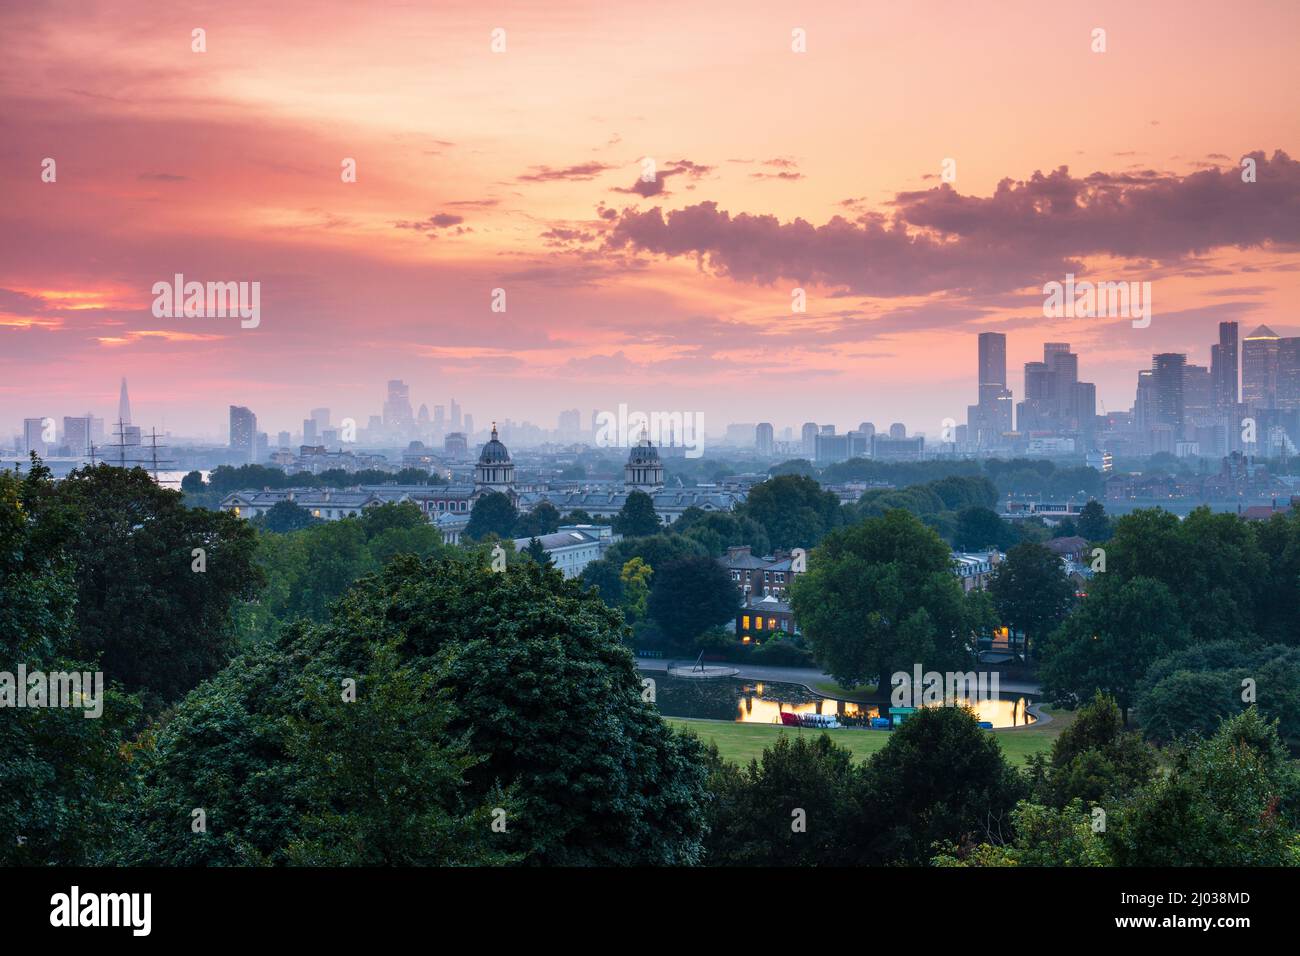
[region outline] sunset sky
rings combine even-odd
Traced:
[[[1300,335],[1300,2],[1206,2],[580,3],[343,2],[4,2],[0,26],[0,438],[18,430],[24,417],[114,413],[120,376],[129,378],[136,421],[187,435],[218,435],[231,403],[251,406],[263,431],[295,430],[314,405],[363,421],[380,410],[387,378],[406,379],[415,405],[460,401],[479,423],[506,417],[552,427],[562,408],[702,411],[711,434],[732,421],[906,424],[932,434],[976,400],[976,333],[1007,331],[1011,388],[1022,399],[1021,366],[1049,340],[1071,342],[1106,409],[1126,409],[1153,351],[1182,351],[1204,366],[1220,320]],[[1152,281],[1154,321],[1044,319],[1042,285],[1071,271],[1091,279]],[[178,273],[194,280],[261,282],[261,326],[242,330],[237,319],[153,317],[151,286]],[[1240,160],[1257,156],[1257,182],[1242,183]],[[807,289],[807,313],[791,313],[792,288]],[[492,289],[506,289],[507,312],[490,311]],[[1106,53],[1090,51],[1095,27],[1106,29]],[[793,29],[806,30],[807,53],[791,51]],[[344,159],[356,159],[357,182],[340,179]],[[56,160],[57,181],[41,181],[43,159]],[[206,52],[191,51],[193,29],[206,30]],[[645,157],[658,169],[654,183],[639,182]],[[952,158],[957,179],[943,184],[940,164]],[[505,29],[505,52],[492,52],[492,32]]]

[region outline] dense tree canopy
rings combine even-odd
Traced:
[[[398,648],[402,666],[434,678],[431,687],[447,705],[444,741],[463,740],[466,748],[400,762],[390,742],[389,772],[412,785],[428,761],[452,761],[465,778],[457,805],[442,807],[448,818],[430,817],[430,826],[473,819],[502,792],[515,794],[503,836],[492,848],[536,864],[692,863],[702,851],[705,769],[697,743],[674,734],[643,699],[631,656],[620,644],[621,619],[575,583],[527,562],[493,574],[483,555],[422,563],[404,555],[350,589],[324,624],[298,623],[273,644],[259,646],[183,702],[150,753],[136,822],[143,836],[131,858],[162,863],[289,861],[292,848],[313,837],[323,847],[325,836],[303,824],[314,813],[308,792],[289,802],[280,797],[303,774],[298,759],[312,748],[290,749],[305,686],[333,686],[369,673],[376,644]],[[192,839],[185,817],[191,807],[210,807],[205,840]],[[373,818],[354,822],[361,829],[385,824]],[[394,693],[414,693],[406,676]]]
[[[845,687],[884,678],[899,670],[910,672],[915,662],[929,670],[954,670],[969,662],[973,623],[969,604],[951,568],[951,553],[941,539],[907,511],[895,511],[831,533],[808,557],[808,570],[791,585],[792,606],[819,662]]]

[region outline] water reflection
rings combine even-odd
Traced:
[[[657,706],[664,716],[686,717],[770,724],[781,722],[780,713],[834,715],[844,723],[859,723],[873,717],[888,716],[888,709],[872,704],[863,704],[821,696],[798,684],[737,679],[699,680],[671,677],[661,672],[646,672],[656,683]],[[994,728],[1008,728],[1033,723],[1037,719],[1027,712],[1032,701],[1022,696],[992,701],[961,702],[972,707],[980,721],[991,723]]]

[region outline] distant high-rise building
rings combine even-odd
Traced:
[[[756,425],[755,430],[755,445],[757,453],[761,456],[772,456],[774,448],[774,428],[771,423],[763,422]]]
[[[558,419],[558,430],[564,439],[571,440],[577,437],[581,431],[581,413],[579,409],[568,409],[560,412]]]
[[[329,408],[315,408],[310,411],[311,417],[316,424],[316,430],[318,434],[330,427],[331,412]]]
[[[1300,409],[1300,337],[1282,337],[1278,341],[1276,384],[1276,407],[1280,409]]]
[[[229,410],[230,449],[245,451],[250,462],[255,460],[256,448],[257,423],[255,414],[247,407],[230,405]]]
[[[819,433],[819,426],[814,422],[806,422],[802,425],[801,432],[801,445],[804,456],[810,459],[815,455],[815,445],[816,437]]]
[[[416,419],[418,424],[425,426],[429,424],[430,418],[430,413],[427,404],[422,403],[417,412]]]
[[[388,427],[403,427],[413,423],[414,417],[409,397],[409,387],[402,380],[389,380],[387,384],[387,398],[383,407],[383,416],[384,424]]]
[[[448,458],[454,460],[462,460],[468,456],[468,443],[465,434],[458,432],[451,432],[444,438],[444,455]]]
[[[458,432],[462,427],[462,414],[461,407],[453,397],[450,404],[450,414],[451,428]]]
[[[1242,375],[1241,401],[1253,409],[1270,409],[1276,407],[1276,389],[1279,336],[1265,325],[1261,325],[1244,339],[1241,355]]]
[[[1220,322],[1219,327],[1219,343],[1212,347],[1211,375],[1214,395],[1214,406],[1220,412],[1234,409],[1239,400],[1238,322]]]
[[[1002,435],[1012,430],[1012,394],[1007,384],[1006,361],[1006,337],[1004,333],[986,332],[978,336],[978,390],[977,405],[968,406],[967,440],[972,438],[980,448],[995,445]]]
[[[433,413],[433,424],[435,431],[440,432],[444,430],[446,422],[446,410],[444,405],[435,405]]]
[[[869,422],[861,422],[856,430],[869,439],[875,435],[876,429],[873,423]]]
[[[1204,366],[1188,364],[1184,369],[1183,401],[1185,423],[1189,426],[1209,425],[1215,418],[1215,392],[1211,369]]]
[[[1153,356],[1152,373],[1153,425],[1169,426],[1174,440],[1180,439],[1183,431],[1185,410],[1184,397],[1184,387],[1186,355],[1181,353],[1161,353]]]
[[[49,443],[45,441],[45,418],[25,418],[23,425],[23,444],[22,451],[24,455],[34,452],[43,458],[48,456]]]
[[[279,449],[288,449],[292,446],[291,434],[287,431],[279,431],[277,438],[277,444]]]
[[[889,428],[889,435],[891,439],[903,439],[907,437],[907,431],[904,423],[892,423]]]
[[[303,444],[313,446],[317,444],[318,436],[317,421],[313,418],[303,419]]]
[[[123,424],[131,424],[131,411],[127,386],[127,381],[124,376],[121,380],[119,400],[118,419]]]
[[[69,449],[72,455],[79,456],[88,454],[91,441],[91,431],[92,421],[90,416],[80,417],[73,417],[65,416],[63,420],[63,442]]]
[[[466,413],[463,417],[464,430],[467,436],[472,437],[474,433],[473,416]]]

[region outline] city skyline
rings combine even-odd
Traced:
[[[155,9],[134,1],[51,22],[22,4],[0,12],[7,200],[0,222],[9,241],[0,274],[0,418],[14,424],[43,407],[58,415],[110,408],[120,376],[134,381],[134,415],[178,433],[218,434],[228,404],[248,405],[274,433],[322,403],[369,415],[377,385],[400,378],[418,394],[456,394],[469,406],[552,420],[564,408],[689,407],[713,422],[823,418],[830,407],[932,433],[969,406],[969,335],[1005,330],[1012,385],[1044,341],[1071,342],[1107,408],[1130,402],[1133,370],[1161,352],[1185,352],[1199,364],[1220,320],[1296,334],[1291,303],[1300,289],[1298,119],[1290,97],[1298,68],[1284,47],[1300,26],[1294,4],[1260,4],[1247,19],[1209,3],[1192,3],[1178,16],[1102,2],[1084,13],[1025,4],[1005,19],[945,6],[848,13],[829,3],[800,10],[746,5],[744,35],[719,34],[718,13],[670,3],[652,24],[637,11],[570,4],[542,11],[454,5],[375,22],[348,5],[331,6],[309,38],[295,28],[308,9],[292,2],[263,12],[254,31],[241,10]],[[1045,319],[1043,285],[1066,277],[1151,282],[1155,314],[1146,329],[1122,319]],[[260,286],[257,323],[153,310],[155,285],[174,278]],[[1091,49],[1098,23],[1108,31],[1105,53]],[[792,50],[792,29],[806,31],[806,53]],[[1242,182],[1242,158],[1254,160],[1254,182]],[[203,52],[191,49],[196,26],[206,31]]]

